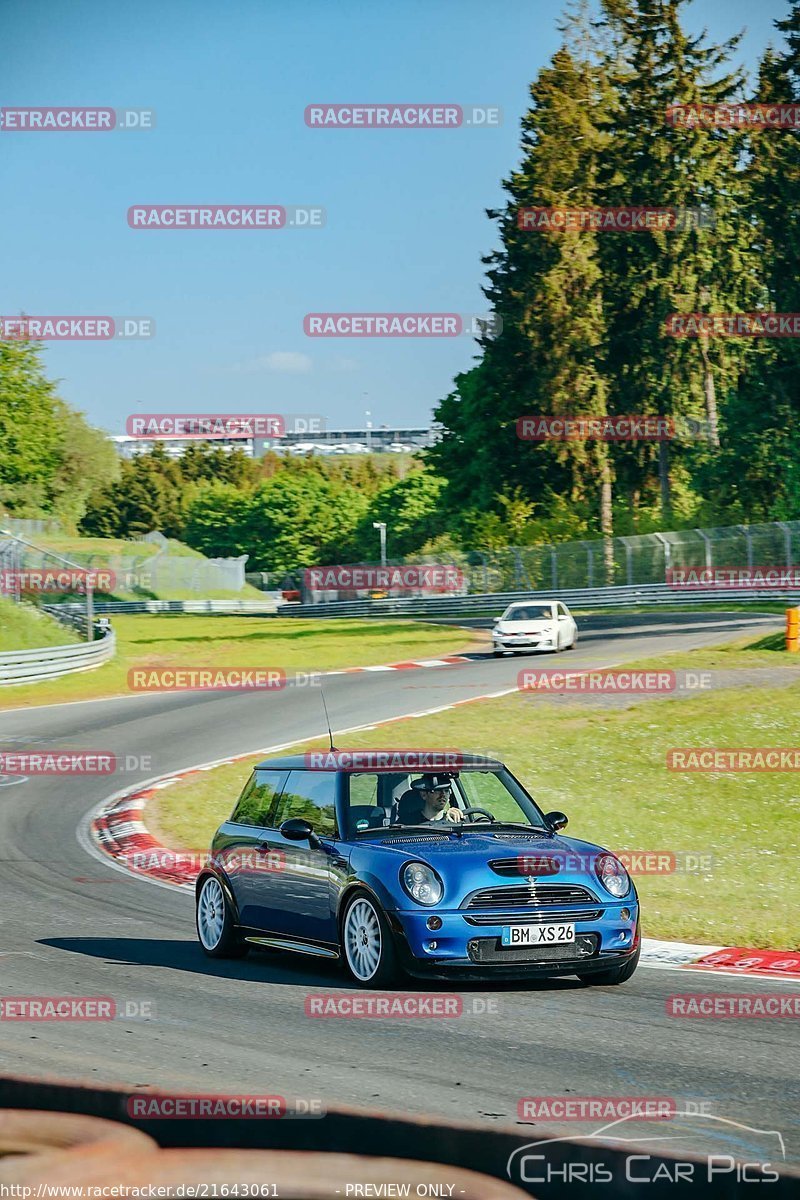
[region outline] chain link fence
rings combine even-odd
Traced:
[[[135,597],[169,597],[186,593],[201,597],[217,592],[240,592],[245,586],[246,555],[236,558],[208,558],[194,553],[178,554],[172,552],[173,544],[159,533],[138,540],[156,547],[156,553],[117,553],[106,551],[92,553],[70,549],[68,556],[71,562],[84,569],[107,573],[111,580],[111,590],[114,594]],[[31,536],[18,527],[41,524],[33,521],[17,521],[2,517],[0,524],[11,536],[0,535],[0,593],[20,601],[19,575],[27,573],[52,570],[58,554],[48,547],[31,545],[16,539]],[[135,550],[137,542],[130,542],[131,549]],[[55,531],[44,529],[39,534]]]
[[[663,584],[669,580],[669,572],[681,568],[731,568],[740,569],[793,567],[800,564],[800,520],[772,523],[685,530],[570,542],[543,546],[472,550],[433,556],[413,556],[391,565],[423,564],[452,566],[461,573],[464,582],[458,590],[463,594],[576,589]],[[320,603],[333,598],[330,593],[304,591],[305,602]],[[402,589],[389,589],[388,595],[406,595]]]

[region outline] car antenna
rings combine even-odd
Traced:
[[[330,750],[332,752],[336,752],[336,748],[334,744],[331,726],[321,678],[320,679],[320,692],[324,709],[329,736]]]

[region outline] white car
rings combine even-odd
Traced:
[[[500,617],[495,619],[492,635],[494,656],[499,658],[502,654],[538,650],[556,652],[574,648],[578,640],[577,625],[565,604],[559,601],[538,600],[511,603]]]

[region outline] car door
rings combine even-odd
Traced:
[[[265,868],[253,872],[253,885],[256,896],[253,906],[253,924],[260,929],[289,938],[335,943],[337,939],[332,873],[336,866],[336,815],[335,808],[337,777],[333,772],[292,770],[273,811],[269,829],[262,830],[257,853]],[[310,822],[320,841],[319,845],[287,839],[280,832],[280,824],[291,818],[301,818]]]
[[[253,865],[261,862],[260,846],[277,800],[282,793],[289,771],[255,770],[244,787],[230,819],[220,830],[215,841],[215,860],[230,882],[236,902],[240,920],[243,925],[251,925],[255,898]]]
[[[558,644],[560,649],[571,645],[574,639],[575,624],[565,605],[561,602],[557,602],[556,607]]]

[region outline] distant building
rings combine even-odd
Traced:
[[[429,447],[436,439],[436,431],[429,427],[384,427],[377,428],[326,429],[313,435],[287,433],[283,438],[212,438],[212,444],[226,450],[239,449],[248,457],[260,458],[270,451],[299,454],[373,453],[415,451]],[[109,438],[122,458],[131,459],[142,453],[147,453],[157,439],[144,438],[127,435],[116,435]],[[197,438],[165,438],[162,443],[169,457],[180,458],[188,446],[197,443]]]

